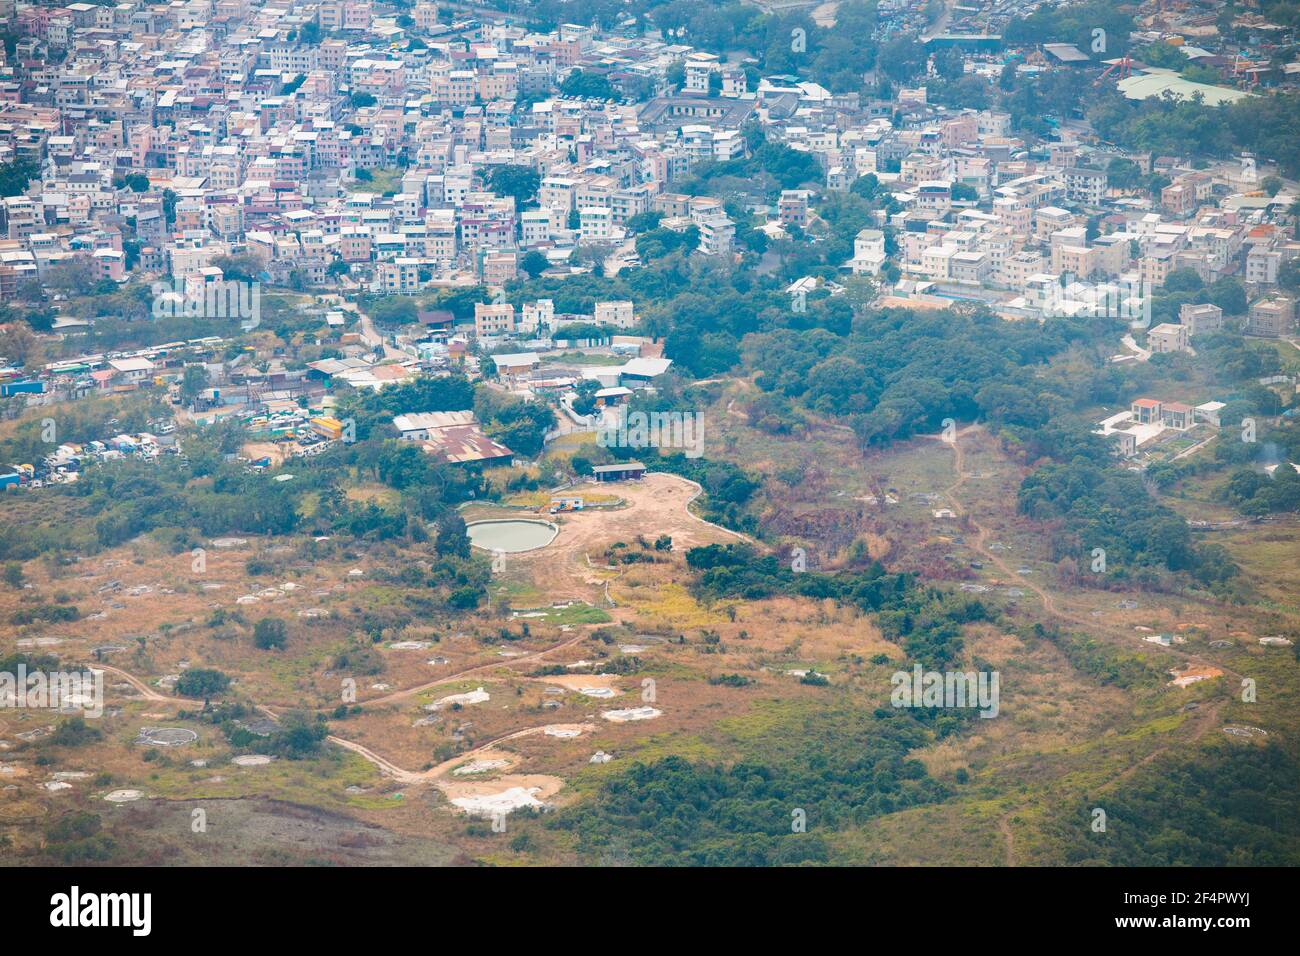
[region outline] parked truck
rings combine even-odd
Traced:
[[[0,397],[11,397],[21,394],[42,394],[44,390],[44,382],[35,380],[9,382],[0,385]]]

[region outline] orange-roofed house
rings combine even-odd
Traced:
[[[1162,410],[1163,406],[1160,400],[1145,398],[1141,398],[1133,401],[1131,406],[1132,420],[1141,424],[1162,423]]]

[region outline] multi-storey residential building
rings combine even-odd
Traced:
[[[1185,303],[1180,306],[1179,322],[1187,327],[1189,337],[1203,333],[1219,331],[1223,326],[1223,312],[1221,308],[1212,304],[1198,304]]]
[[[477,336],[481,337],[513,334],[516,330],[514,306],[509,303],[494,304],[478,303],[475,306],[475,332]]]
[[[1082,167],[1069,167],[1062,172],[1066,196],[1069,200],[1086,206],[1100,206],[1107,191],[1107,174],[1105,170]]]
[[[808,221],[809,205],[812,194],[807,190],[783,190],[779,198],[778,207],[780,220],[783,225],[802,228],[806,227]]]
[[[597,207],[590,206],[579,209],[579,227],[581,242],[587,244],[612,241],[616,238],[615,226],[612,211],[607,207]]]
[[[864,228],[856,236],[854,242],[854,255],[849,264],[851,270],[854,274],[879,275],[886,259],[885,233],[880,229]]]
[[[1189,329],[1185,325],[1173,323],[1163,323],[1149,329],[1147,335],[1148,346],[1153,353],[1163,353],[1189,351]]]
[[[376,291],[382,294],[413,294],[419,291],[421,285],[419,276],[420,260],[412,258],[400,257],[393,260],[379,263],[377,270],[378,279]]]
[[[1278,272],[1282,259],[1281,252],[1275,249],[1257,246],[1252,248],[1247,255],[1246,262],[1245,278],[1249,282],[1263,285],[1276,283]]]
[[[550,327],[554,324],[555,312],[553,300],[547,299],[540,299],[533,302],[523,304],[517,330],[520,334],[530,336],[539,334],[542,330]]]
[[[1257,301],[1249,307],[1247,320],[1244,330],[1246,334],[1250,335],[1274,338],[1289,334],[1294,329],[1295,311],[1294,300],[1279,295]]]
[[[595,303],[595,310],[594,319],[596,323],[611,325],[624,329],[632,328],[636,324],[633,303],[629,301],[608,301]]]
[[[731,255],[734,249],[735,225],[729,217],[719,209],[704,209],[692,214],[692,220],[700,230],[699,252],[705,255],[716,256]]]

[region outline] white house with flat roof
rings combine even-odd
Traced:
[[[847,264],[853,275],[878,275],[886,261],[885,242],[885,234],[881,229],[863,228],[856,236],[854,242],[854,256]]]

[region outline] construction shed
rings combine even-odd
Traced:
[[[639,479],[643,477],[646,471],[646,466],[638,462],[628,462],[616,464],[597,466],[593,468],[593,475],[596,481],[601,482],[617,481]]]

